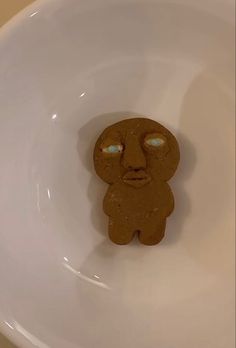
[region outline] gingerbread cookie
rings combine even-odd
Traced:
[[[100,136],[96,143],[94,151],[94,164],[97,175],[104,181],[110,185],[104,199],[103,205],[104,211],[109,217],[109,236],[112,241],[117,244],[128,244],[133,238],[135,233],[138,233],[138,237],[141,243],[148,245],[154,245],[160,242],[164,236],[166,224],[166,219],[172,212],[174,208],[174,198],[171,190],[167,182],[174,174],[178,165],[180,157],[179,148],[176,138],[162,125],[152,120],[145,118],[134,118],[124,120],[106,128]]]

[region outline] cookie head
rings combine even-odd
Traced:
[[[122,182],[127,185],[137,188],[142,187],[154,180],[160,180],[167,181],[172,177],[179,163],[179,147],[176,139],[173,134],[160,124],[152,120],[145,118],[134,118],[124,120],[106,128],[97,140],[94,151],[94,163],[95,169],[100,178],[109,184],[113,184],[117,182]]]

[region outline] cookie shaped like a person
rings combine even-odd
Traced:
[[[172,212],[174,208],[174,198],[171,190],[167,182],[174,174],[177,168],[180,158],[179,147],[176,139],[170,131],[160,124],[152,120],[145,118],[135,118],[124,120],[110,126],[103,131],[96,143],[94,151],[94,164],[97,175],[104,181],[110,185],[104,199],[103,206],[105,214],[109,216],[109,236],[112,241],[117,244],[128,244],[133,238],[136,232],[141,243],[148,245],[154,245],[160,242],[164,236],[167,218]]]

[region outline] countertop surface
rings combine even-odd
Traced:
[[[0,26],[1,26],[11,18],[18,12],[23,8],[34,1],[35,0],[0,0]]]

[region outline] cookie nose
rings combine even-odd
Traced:
[[[135,170],[142,169],[146,168],[146,159],[142,148],[137,137],[133,136],[128,139],[127,138],[125,145],[125,149],[124,151],[122,165],[123,163],[124,168],[131,170]]]

